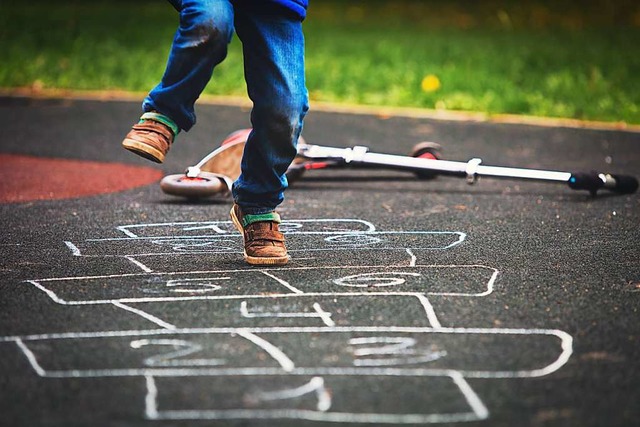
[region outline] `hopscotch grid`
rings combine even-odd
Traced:
[[[302,227],[302,223],[323,222],[330,223],[351,222],[368,227],[368,230],[308,231],[285,230],[286,235],[342,235],[346,236],[369,235],[458,235],[457,240],[445,246],[404,248],[409,258],[409,268],[481,268],[493,271],[482,293],[452,292],[323,292],[305,293],[271,272],[334,268],[379,269],[397,268],[402,266],[346,266],[267,268],[260,270],[247,269],[157,273],[152,276],[165,276],[258,271],[289,289],[293,294],[281,294],[124,298],[89,301],[66,301],[40,283],[70,280],[148,276],[153,270],[133,257],[242,253],[228,248],[121,255],[83,255],[81,249],[70,241],[63,242],[74,256],[97,257],[123,257],[146,273],[26,280],[57,303],[67,305],[109,304],[142,317],[163,328],[131,331],[77,332],[0,337],[0,342],[15,342],[38,376],[53,378],[78,378],[139,376],[144,377],[147,391],[145,397],[145,417],[150,420],[213,419],[298,419],[331,422],[399,424],[460,422],[483,420],[489,417],[488,409],[465,378],[528,378],[548,375],[558,370],[567,363],[573,352],[573,338],[564,331],[552,329],[498,328],[462,328],[442,327],[428,296],[481,297],[492,294],[499,273],[497,269],[479,264],[463,265],[416,265],[417,257],[412,250],[447,250],[463,242],[467,239],[466,233],[455,231],[399,232],[378,232],[371,222],[355,219],[285,220],[284,225]],[[158,391],[155,377],[207,376],[251,376],[260,375],[315,376],[308,384],[282,392],[269,392],[273,399],[288,398],[316,386],[314,379],[323,381],[322,376],[402,376],[449,377],[458,388],[472,412],[424,414],[395,414],[332,412],[324,412],[319,402],[319,411],[290,409],[159,410],[157,405]],[[383,364],[347,367],[299,367],[279,348],[260,335],[295,333],[343,333],[418,333],[552,336],[560,340],[560,353],[554,361],[539,369],[502,371],[480,370],[458,370],[418,367],[398,367]],[[380,326],[335,326],[330,313],[324,311],[317,302],[312,305],[316,313],[291,313],[280,317],[320,317],[326,327],[275,327],[179,328],[151,314],[126,304],[180,301],[242,299],[246,312],[246,300],[262,298],[285,298],[300,297],[315,297],[410,296],[418,299],[431,327]],[[201,367],[191,364],[187,367],[68,370],[46,370],[40,365],[34,352],[27,346],[26,341],[179,335],[192,334],[227,334],[244,338],[262,349],[279,364],[280,368],[250,367],[235,368],[217,367]],[[87,239],[83,242],[105,242],[110,241],[129,242],[199,240],[224,237],[242,237],[233,229],[226,230],[220,226],[232,226],[232,221],[214,221],[210,222],[181,222],[117,226],[117,230],[125,234],[126,238]],[[216,234],[185,236],[155,236],[141,237],[131,229],[150,227],[181,227],[183,233],[211,228]],[[398,250],[398,247],[368,247],[356,244],[343,244],[329,248],[289,249],[290,252],[318,252],[342,250]]]

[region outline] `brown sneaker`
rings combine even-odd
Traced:
[[[147,112],[141,116],[140,122],[134,125],[131,130],[126,136],[122,143],[124,148],[134,153],[152,161],[159,163],[163,162],[166,154],[169,150],[179,129],[168,117],[154,112]]]
[[[244,258],[249,264],[256,265],[279,265],[286,264],[289,260],[286,249],[284,236],[279,230],[280,217],[276,212],[260,215],[243,215],[239,206],[234,204],[230,213],[231,218],[236,228],[243,234],[244,240]]]

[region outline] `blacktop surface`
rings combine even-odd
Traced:
[[[6,426],[318,426],[322,425],[633,426],[640,417],[640,199],[639,194],[590,196],[558,184],[482,178],[474,187],[453,176],[423,182],[403,172],[374,170],[311,171],[289,189],[281,210],[292,260],[286,267],[251,268],[242,261],[241,238],[230,228],[228,199],[192,202],[162,194],[158,183],[86,197],[0,204],[0,417]],[[415,143],[425,140],[440,142],[446,159],[465,161],[479,156],[485,164],[568,171],[595,170],[637,175],[640,170],[640,133],[311,111],[303,135],[309,143],[341,147],[364,145],[377,152],[407,154]],[[120,148],[120,141],[139,114],[139,103],[0,97],[0,152],[50,158],[153,166]],[[246,107],[200,104],[196,128],[180,135],[165,164],[155,167],[164,174],[179,173],[215,149],[228,133],[250,126]],[[81,186],[84,172],[78,170],[75,178]],[[30,173],[47,175],[47,167]]]

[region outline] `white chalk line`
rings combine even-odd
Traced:
[[[42,377],[47,377],[47,372],[39,364],[35,355],[24,343],[21,339],[14,340],[18,347],[23,353],[27,359],[32,368],[38,375]]]
[[[165,321],[144,311],[127,305],[120,302],[114,301],[112,304],[116,307],[132,313],[137,315],[156,324],[161,327],[170,330],[176,330],[177,328],[176,326]]]
[[[460,372],[456,371],[452,371],[450,375],[452,379],[456,384],[459,388],[463,394],[465,398],[479,420],[487,419],[490,413],[479,397],[471,387]]]
[[[415,295],[423,307],[428,320],[432,327],[436,329],[441,328],[442,326],[438,319],[434,309],[427,297],[423,294],[415,294]]]
[[[264,420],[275,419],[289,419],[338,423],[392,424],[424,424],[447,423],[479,421],[475,413],[433,414],[402,414],[368,413],[328,412],[289,409],[279,410],[252,410],[238,409],[236,410],[170,410],[159,412],[157,420],[220,420],[243,419],[260,419]]]
[[[437,351],[421,355],[407,356],[394,358],[378,359],[358,359],[354,360],[354,366],[359,367],[374,367],[389,366],[408,365],[412,365],[433,362],[439,360],[447,355],[447,351]]]
[[[327,326],[331,327],[335,326],[335,322],[333,321],[331,317],[331,313],[329,313],[323,310],[319,303],[314,303],[313,306],[314,310],[317,312],[321,319]]]
[[[416,255],[410,250],[412,249],[406,249],[407,254],[410,256],[410,260],[409,265],[411,267],[415,267],[417,259]]]
[[[145,417],[151,420],[158,419],[157,398],[158,391],[156,385],[154,377],[149,375],[144,375],[145,379],[147,391],[145,397]]]
[[[273,359],[277,361],[285,372],[292,372],[296,365],[291,360],[284,352],[274,345],[246,329],[237,329],[236,334],[248,340],[261,348],[270,355]]]
[[[143,270],[144,272],[149,273],[153,272],[153,270],[141,262],[137,260],[131,256],[126,256],[123,258],[125,258],[135,265]]]
[[[216,234],[231,234],[235,231],[229,229],[225,230],[221,228],[217,225],[216,224],[213,224],[209,225],[205,225],[188,227],[184,227],[183,230],[186,231],[190,231],[204,229],[209,229],[213,230]],[[228,222],[230,226],[233,223],[229,222]]]
[[[80,249],[70,241],[64,241],[65,245],[71,250],[73,256],[82,256]]]
[[[496,280],[499,273],[497,269],[490,267],[482,266],[484,267],[493,270],[493,272],[489,280],[486,285],[486,289],[484,292],[472,294],[472,293],[445,292],[437,294],[433,293],[430,295],[449,296],[458,296],[479,297],[483,297],[491,294],[494,290],[494,285]]]
[[[38,282],[40,281],[33,281],[29,280],[25,282],[33,285],[37,288],[45,293],[50,299],[59,304],[66,305],[70,304],[68,302],[58,297],[56,293],[43,286]]]
[[[396,327],[270,327],[266,328],[201,328],[168,330],[168,329],[74,333],[47,334],[11,337],[1,337],[0,342],[15,341],[40,376],[60,378],[73,377],[138,376],[148,375],[165,376],[232,375],[279,375],[284,371],[291,375],[311,375],[315,376],[334,375],[420,376],[440,376],[451,370],[426,368],[333,367],[319,368],[296,368],[292,361],[278,348],[256,334],[311,333],[338,333],[342,332],[377,333],[423,333],[456,334],[513,335],[541,335],[554,336],[561,341],[561,351],[555,361],[541,368],[530,370],[504,371],[476,370],[455,370],[468,378],[525,378],[546,376],[556,371],[566,364],[573,351],[573,337],[561,330],[530,329],[449,328]],[[229,368],[175,369],[139,368],[111,370],[89,370],[47,371],[39,367],[33,354],[23,341],[32,341],[58,339],[74,339],[168,335],[205,334],[236,334],[242,336],[262,348],[280,363],[282,369],[273,370],[261,367]]]
[[[260,272],[269,277],[275,280],[284,286],[295,294],[303,294],[304,292],[296,288],[286,281],[264,270],[260,270]]]

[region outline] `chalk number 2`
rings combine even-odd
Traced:
[[[211,366],[218,366],[226,364],[226,359],[210,358],[187,358],[201,351],[202,347],[200,344],[184,340],[174,339],[140,339],[131,341],[130,346],[134,349],[140,349],[144,347],[153,346],[169,348],[169,351],[153,355],[145,358],[143,362],[146,366],[153,367],[188,367]]]

